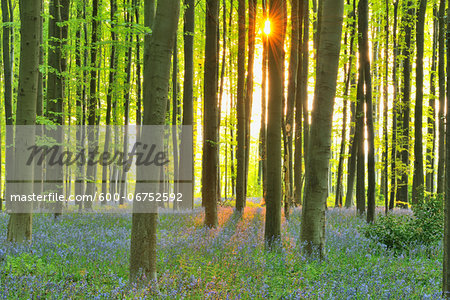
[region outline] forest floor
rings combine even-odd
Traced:
[[[309,260],[301,255],[299,239],[300,225],[300,210],[294,210],[288,223],[283,218],[282,231],[282,247],[277,251],[270,253],[264,251],[264,208],[249,207],[240,219],[231,208],[222,208],[219,212],[219,228],[207,231],[203,226],[203,212],[168,214],[160,215],[158,246],[158,289],[150,287],[143,289],[130,288],[127,283],[128,277],[131,217],[124,214],[68,214],[55,222],[51,215],[34,215],[33,220],[33,240],[32,244],[12,245],[5,242],[8,216],[0,213],[0,299],[74,298],[81,299],[187,298],[206,299],[423,299],[437,299],[440,295],[442,256],[441,244],[431,247],[417,247],[407,252],[396,254],[365,238],[359,230],[366,222],[355,216],[355,210],[331,209],[327,211],[326,243],[326,261]]]

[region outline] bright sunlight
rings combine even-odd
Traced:
[[[271,23],[269,19],[268,18],[265,22],[264,27],[264,34],[266,35],[270,35],[271,31]]]

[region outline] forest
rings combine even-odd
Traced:
[[[450,298],[450,142],[450,132],[446,125],[450,115],[450,0],[1,0],[0,111],[0,299],[433,299]]]

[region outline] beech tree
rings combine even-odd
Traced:
[[[245,0],[238,0],[238,21],[239,27],[238,32],[237,77],[237,95],[236,99],[237,127],[237,145],[236,156],[237,162],[236,185],[236,209],[241,212],[245,206],[246,199],[245,174],[245,157],[246,115],[246,107],[244,89],[245,91],[245,55],[246,51],[245,40]]]
[[[302,214],[301,241],[306,243],[305,251],[309,256],[315,252],[323,258],[325,243],[325,204],[328,193],[328,177],[331,142],[331,128],[337,76],[338,72],[343,18],[344,0],[323,0],[322,5],[322,12],[319,29],[320,39],[318,46],[316,69],[316,81],[309,139],[308,144],[309,148],[306,169],[305,198]]]
[[[424,68],[423,64],[424,48],[424,31],[427,0],[420,0],[417,15],[416,24],[416,42],[417,48],[416,71],[416,97],[414,121],[415,134],[414,143],[414,171],[412,191],[412,201],[414,205],[419,201],[418,198],[420,194],[420,190],[418,189],[424,190],[424,177],[423,154],[422,126],[423,110],[423,92]]]
[[[151,38],[146,38],[144,46],[145,57],[144,58],[144,95],[143,99],[144,109],[143,125],[163,125],[165,121],[166,110],[168,98],[168,91],[170,76],[170,70],[172,54],[177,29],[180,5],[180,1],[176,0],[167,0],[158,2],[154,24]],[[152,280],[156,279],[156,234],[158,213],[139,213],[138,201],[133,206],[131,237],[130,256],[130,281],[135,282],[143,278],[144,275],[147,280]],[[151,26],[149,22],[151,10],[149,8],[151,1],[145,0],[145,27]],[[156,167],[145,171],[143,166],[136,170],[142,174],[146,172],[159,172]],[[142,186],[138,185],[135,192],[145,192],[145,186],[143,186],[144,191],[138,189]],[[149,134],[144,128],[142,135]],[[143,205],[150,205],[147,203],[140,203]]]
[[[209,227],[213,227],[217,226],[217,184],[218,147],[217,143],[218,139],[217,108],[218,66],[217,35],[219,7],[218,6],[218,0],[208,0],[206,4],[206,25],[205,48],[204,94],[204,130],[202,170],[202,198],[205,205],[205,225]]]
[[[265,240],[269,248],[280,238],[281,228],[281,141],[283,82],[282,68],[283,46],[284,42],[283,37],[283,25],[285,17],[283,13],[284,0],[269,0],[269,17],[271,29],[268,39],[268,86],[269,90],[268,99],[267,128],[267,143],[266,148],[267,152],[267,183],[266,206],[265,233]]]
[[[22,163],[27,160],[27,153],[26,149],[27,145],[32,145],[35,141],[35,131],[27,129],[21,125],[35,125],[36,121],[36,105],[38,89],[40,40],[40,23],[41,1],[26,1],[22,0],[19,4],[20,16],[21,23],[20,30],[21,37],[20,48],[19,86],[18,88],[16,118],[16,130],[20,137],[15,140],[14,148],[15,152],[15,158],[14,162],[15,166],[14,178],[20,179],[21,182],[20,187],[16,184],[14,186],[14,193],[25,195],[31,195],[33,192],[33,166]],[[32,234],[32,203],[22,203],[23,208],[19,209],[27,212],[14,213],[10,214],[8,225],[7,240],[15,242],[22,242],[26,240],[31,240]]]

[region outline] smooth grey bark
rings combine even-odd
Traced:
[[[368,149],[367,153],[368,165],[368,178],[367,201],[367,222],[373,222],[375,218],[375,191],[376,185],[375,162],[375,140],[373,116],[372,87],[371,70],[371,66],[368,53],[369,53],[368,22],[368,0],[360,0],[359,5],[360,21],[361,30],[362,34],[360,43],[360,63],[364,65],[364,81],[365,83],[364,96],[366,107],[367,142]]]
[[[402,51],[403,63],[403,85],[402,89],[401,118],[400,144],[402,148],[400,154],[403,167],[403,171],[397,187],[397,204],[405,208],[409,197],[408,188],[408,183],[410,159],[409,152],[410,126],[409,127],[410,119],[410,111],[411,75],[411,50],[412,26],[414,15],[414,6],[412,1],[409,0],[403,4],[403,10],[405,14],[403,18],[404,29],[403,27],[404,35],[404,39]]]
[[[109,79],[107,92],[106,99],[107,104],[106,111],[105,122],[106,126],[105,130],[104,149],[105,152],[110,150],[111,130],[111,120],[112,100],[114,92],[116,65],[117,56],[116,53],[116,34],[115,29],[117,20],[116,15],[117,8],[117,4],[116,0],[110,0],[110,8],[111,28],[110,32],[111,36],[111,46],[109,64]],[[109,168],[107,164],[103,164],[102,169],[102,187],[101,191],[104,196],[108,191],[108,174]],[[105,200],[102,204],[106,204]]]
[[[347,48],[344,53],[349,55],[348,62],[345,66],[345,70],[344,74],[346,75],[344,85],[344,89],[343,96],[344,100],[343,115],[343,122],[341,134],[342,139],[341,144],[339,155],[338,171],[337,178],[335,198],[335,207],[343,207],[343,175],[345,150],[347,130],[348,108],[350,89],[351,80],[353,75],[353,64],[354,46],[353,48],[354,40],[354,35],[355,29],[354,22],[348,22],[346,28],[350,30],[350,39],[348,39],[348,35],[346,33],[344,41],[344,45],[349,45],[349,50],[347,54]],[[350,10],[349,19],[351,19],[354,12]],[[350,188],[353,190],[353,183]],[[346,3],[349,4],[349,1]]]
[[[48,118],[55,124],[60,125],[64,124],[63,116],[64,104],[64,73],[66,70],[66,59],[64,56],[64,48],[67,42],[67,25],[61,25],[68,20],[70,4],[68,0],[52,0],[50,3],[50,15],[48,33],[49,46],[48,57],[48,63],[49,69],[47,81],[47,109],[46,113]],[[63,184],[64,172],[62,165],[57,165],[46,169],[46,175],[49,179],[44,188],[47,193],[53,192],[59,194],[63,194],[64,188]],[[62,145],[63,141],[63,132],[60,127],[55,130],[48,129],[46,135],[54,139],[56,145]],[[59,216],[62,212],[62,203],[58,201],[55,207],[55,218]],[[61,180],[55,181],[54,178],[58,178]],[[60,154],[62,151],[61,147],[59,147]]]
[[[445,189],[444,212],[444,220],[443,263],[443,281],[442,288],[443,296],[446,300],[450,298],[450,167],[450,143],[446,143],[446,155],[445,162],[446,160],[445,177]],[[450,99],[450,72],[447,72],[447,99]],[[450,47],[447,47],[446,55],[447,71],[450,66]],[[447,101],[447,107],[446,121],[450,120],[450,101]],[[446,138],[448,142],[450,139],[450,130],[446,130]],[[448,45],[450,45],[450,35],[447,34],[446,40]],[[450,9],[447,12],[447,20],[450,20]],[[450,24],[448,21],[447,26],[447,31],[450,30]],[[450,0],[446,2],[450,8]]]
[[[27,157],[26,146],[35,143],[35,130],[21,130],[19,125],[35,125],[36,119],[36,113],[37,91],[39,71],[40,33],[40,23],[41,1],[33,1],[31,2],[22,0],[19,2],[20,18],[21,21],[20,32],[21,37],[20,50],[19,83],[17,100],[16,121],[16,130],[20,131],[20,139],[16,139],[15,144],[15,177],[25,181],[19,185],[15,185],[13,192],[18,194],[29,195],[33,193],[33,166],[29,165],[23,164]],[[26,240],[31,240],[32,234],[32,206],[28,204],[29,213],[14,213],[10,214],[8,225],[7,240],[14,242],[22,242]],[[22,205],[28,205],[23,202]]]
[[[425,185],[427,191],[433,193],[434,189],[435,180],[434,179],[435,175],[435,171],[436,141],[436,82],[437,60],[438,32],[438,8],[434,6],[433,11],[433,31],[432,54],[432,58],[430,74],[430,93],[428,105],[428,110],[427,131],[428,135],[427,139],[426,158],[426,172]]]
[[[246,51],[245,38],[245,0],[238,0],[238,37],[237,72],[237,95],[236,99],[237,125],[237,144],[236,157],[237,161],[236,184],[236,209],[241,212],[245,206],[246,201],[245,172],[245,166],[246,122],[246,107],[244,89],[245,91],[245,55]]]
[[[424,174],[422,126],[423,120],[423,92],[424,68],[423,64],[424,50],[424,32],[427,0],[420,0],[419,9],[417,13],[416,26],[416,43],[417,47],[416,70],[416,96],[414,120],[415,135],[414,142],[414,167],[412,191],[412,203],[417,204],[419,200],[418,198],[424,189]]]
[[[397,151],[396,149],[397,145],[397,136],[398,104],[398,80],[397,75],[398,61],[397,22],[398,6],[399,2],[398,0],[394,2],[393,20],[393,67],[392,71],[393,89],[393,103],[392,126],[392,134],[391,157],[391,189],[389,203],[389,210],[392,210],[394,208],[395,204],[397,185],[397,171],[396,167]]]
[[[181,179],[192,179],[192,185],[180,184],[180,191],[189,201],[184,200],[181,204],[183,209],[192,209],[194,205],[193,201],[195,177],[194,176],[193,143],[193,137],[192,130],[185,129],[188,127],[192,128],[193,122],[193,95],[194,73],[194,43],[195,17],[194,0],[184,0],[186,7],[184,14],[184,77],[183,100],[183,114],[182,123],[184,127],[181,134],[180,158],[180,174],[186,174],[186,178]],[[189,160],[188,155],[193,158]]]
[[[299,26],[303,21],[298,14],[299,10],[298,11],[299,0],[291,0],[291,38],[290,59],[288,73],[288,83],[286,107],[286,116],[284,124],[284,132],[286,133],[285,140],[285,159],[286,179],[285,184],[286,188],[285,203],[285,217],[289,218],[290,207],[294,204],[294,197],[293,156],[293,150],[294,118],[296,99],[297,85],[299,84],[297,75],[299,59],[298,58],[301,53],[299,53],[299,31],[303,30],[303,25]]]
[[[13,26],[7,26],[3,26],[2,45],[3,68],[4,76],[4,100],[5,122],[6,126],[10,126],[13,125],[13,109],[12,105],[13,97],[13,78],[14,66],[14,41]],[[13,9],[10,7],[11,1],[5,0],[1,0],[2,20],[3,23],[13,22]],[[8,183],[9,179],[13,177],[14,165],[6,162],[5,167],[5,200],[9,197]],[[14,141],[14,130],[6,130],[5,143],[12,146]],[[14,161],[14,152],[12,151],[13,147],[6,147],[5,152],[5,161],[10,162]]]
[[[147,55],[144,60],[144,85],[144,93],[143,100],[144,108],[143,125],[163,125],[165,121],[170,75],[171,58],[176,34],[179,14],[180,1],[176,0],[166,0],[158,2],[157,10],[153,30],[152,37],[145,40],[144,50]],[[139,213],[139,205],[133,207],[131,236],[130,257],[130,282],[137,282],[145,277],[147,281],[156,279],[156,234],[158,213]],[[147,169],[141,166],[137,168],[139,178],[144,178],[160,173],[157,167]],[[148,7],[151,1],[146,0],[145,3],[146,10],[145,21],[145,26],[149,28],[149,22]],[[144,192],[146,186],[139,183],[136,187],[136,192]],[[143,130],[142,135],[150,133]],[[161,139],[158,144],[161,145],[162,141]]]
[[[255,46],[256,28],[257,0],[248,0],[249,7],[248,34],[248,53],[247,72],[247,76],[245,86],[245,118],[246,122],[245,127],[245,181],[244,185],[245,189],[245,199],[247,196],[248,182],[249,162],[250,140],[251,139],[250,132],[253,98],[254,72]]]
[[[382,173],[383,172],[382,184],[384,187],[383,191],[383,195],[385,203],[385,213],[387,214],[389,207],[389,186],[388,184],[389,180],[389,176],[388,153],[389,149],[388,122],[388,107],[389,95],[388,91],[389,87],[389,40],[390,36],[389,27],[389,11],[390,9],[389,0],[385,0],[385,35],[384,64],[383,91],[383,151],[382,156],[383,168]]]
[[[438,68],[439,100],[438,125],[439,138],[438,149],[438,162],[437,185],[437,193],[440,194],[444,193],[445,183],[445,167],[446,169],[445,160],[445,117],[444,110],[445,112],[446,90],[445,57],[445,52],[446,42],[445,38],[446,30],[445,18],[446,2],[445,0],[441,0],[439,8],[439,38],[438,55],[439,59]]]
[[[268,37],[268,74],[269,78],[268,83],[269,92],[268,97],[267,122],[267,142],[267,156],[266,160],[267,166],[267,183],[266,206],[265,233],[265,238],[266,244],[269,248],[280,238],[281,230],[281,136],[282,114],[283,82],[282,66],[283,48],[284,43],[283,26],[285,15],[282,13],[284,4],[284,0],[271,0],[269,3],[269,12],[268,16],[271,21],[271,33]]]
[[[318,46],[316,82],[311,124],[308,157],[306,167],[306,179],[304,205],[302,213],[301,242],[306,244],[304,250],[307,255],[317,254],[319,257],[323,257],[325,244],[325,207],[328,191],[328,175],[331,150],[331,135],[334,100],[336,92],[336,83],[339,65],[339,59],[341,40],[344,5],[344,0],[323,0],[320,30],[320,41]]]
[[[218,148],[217,144],[218,138],[217,115],[218,113],[217,109],[218,65],[217,36],[219,7],[218,0],[208,0],[206,4],[206,21],[205,54],[204,85],[204,134],[203,147],[202,170],[202,197],[205,208],[205,225],[209,227],[214,227],[218,225],[217,212],[217,188]]]
[[[88,149],[89,153],[93,152],[98,144],[97,139],[97,128],[93,125],[97,125],[98,113],[97,109],[99,104],[97,90],[97,74],[98,68],[97,55],[98,57],[97,49],[98,45],[97,44],[99,37],[98,27],[99,23],[98,18],[99,0],[93,0],[92,23],[91,39],[90,60],[91,67],[89,83],[89,98],[87,104],[87,123],[88,127],[87,132]],[[95,195],[96,186],[95,183],[96,167],[89,164],[86,169],[86,176],[87,180],[86,187],[86,195]],[[85,210],[92,210],[92,201],[87,201],[84,205]]]
[[[262,183],[262,198],[265,202],[266,192],[266,181],[267,177],[266,172],[266,119],[267,97],[267,62],[268,48],[267,50],[268,37],[264,34],[262,44],[263,42],[262,68],[261,97],[261,118],[260,122],[259,145],[259,174],[258,178],[260,183]],[[267,5],[266,0],[262,0],[263,16],[263,20],[267,20]]]

